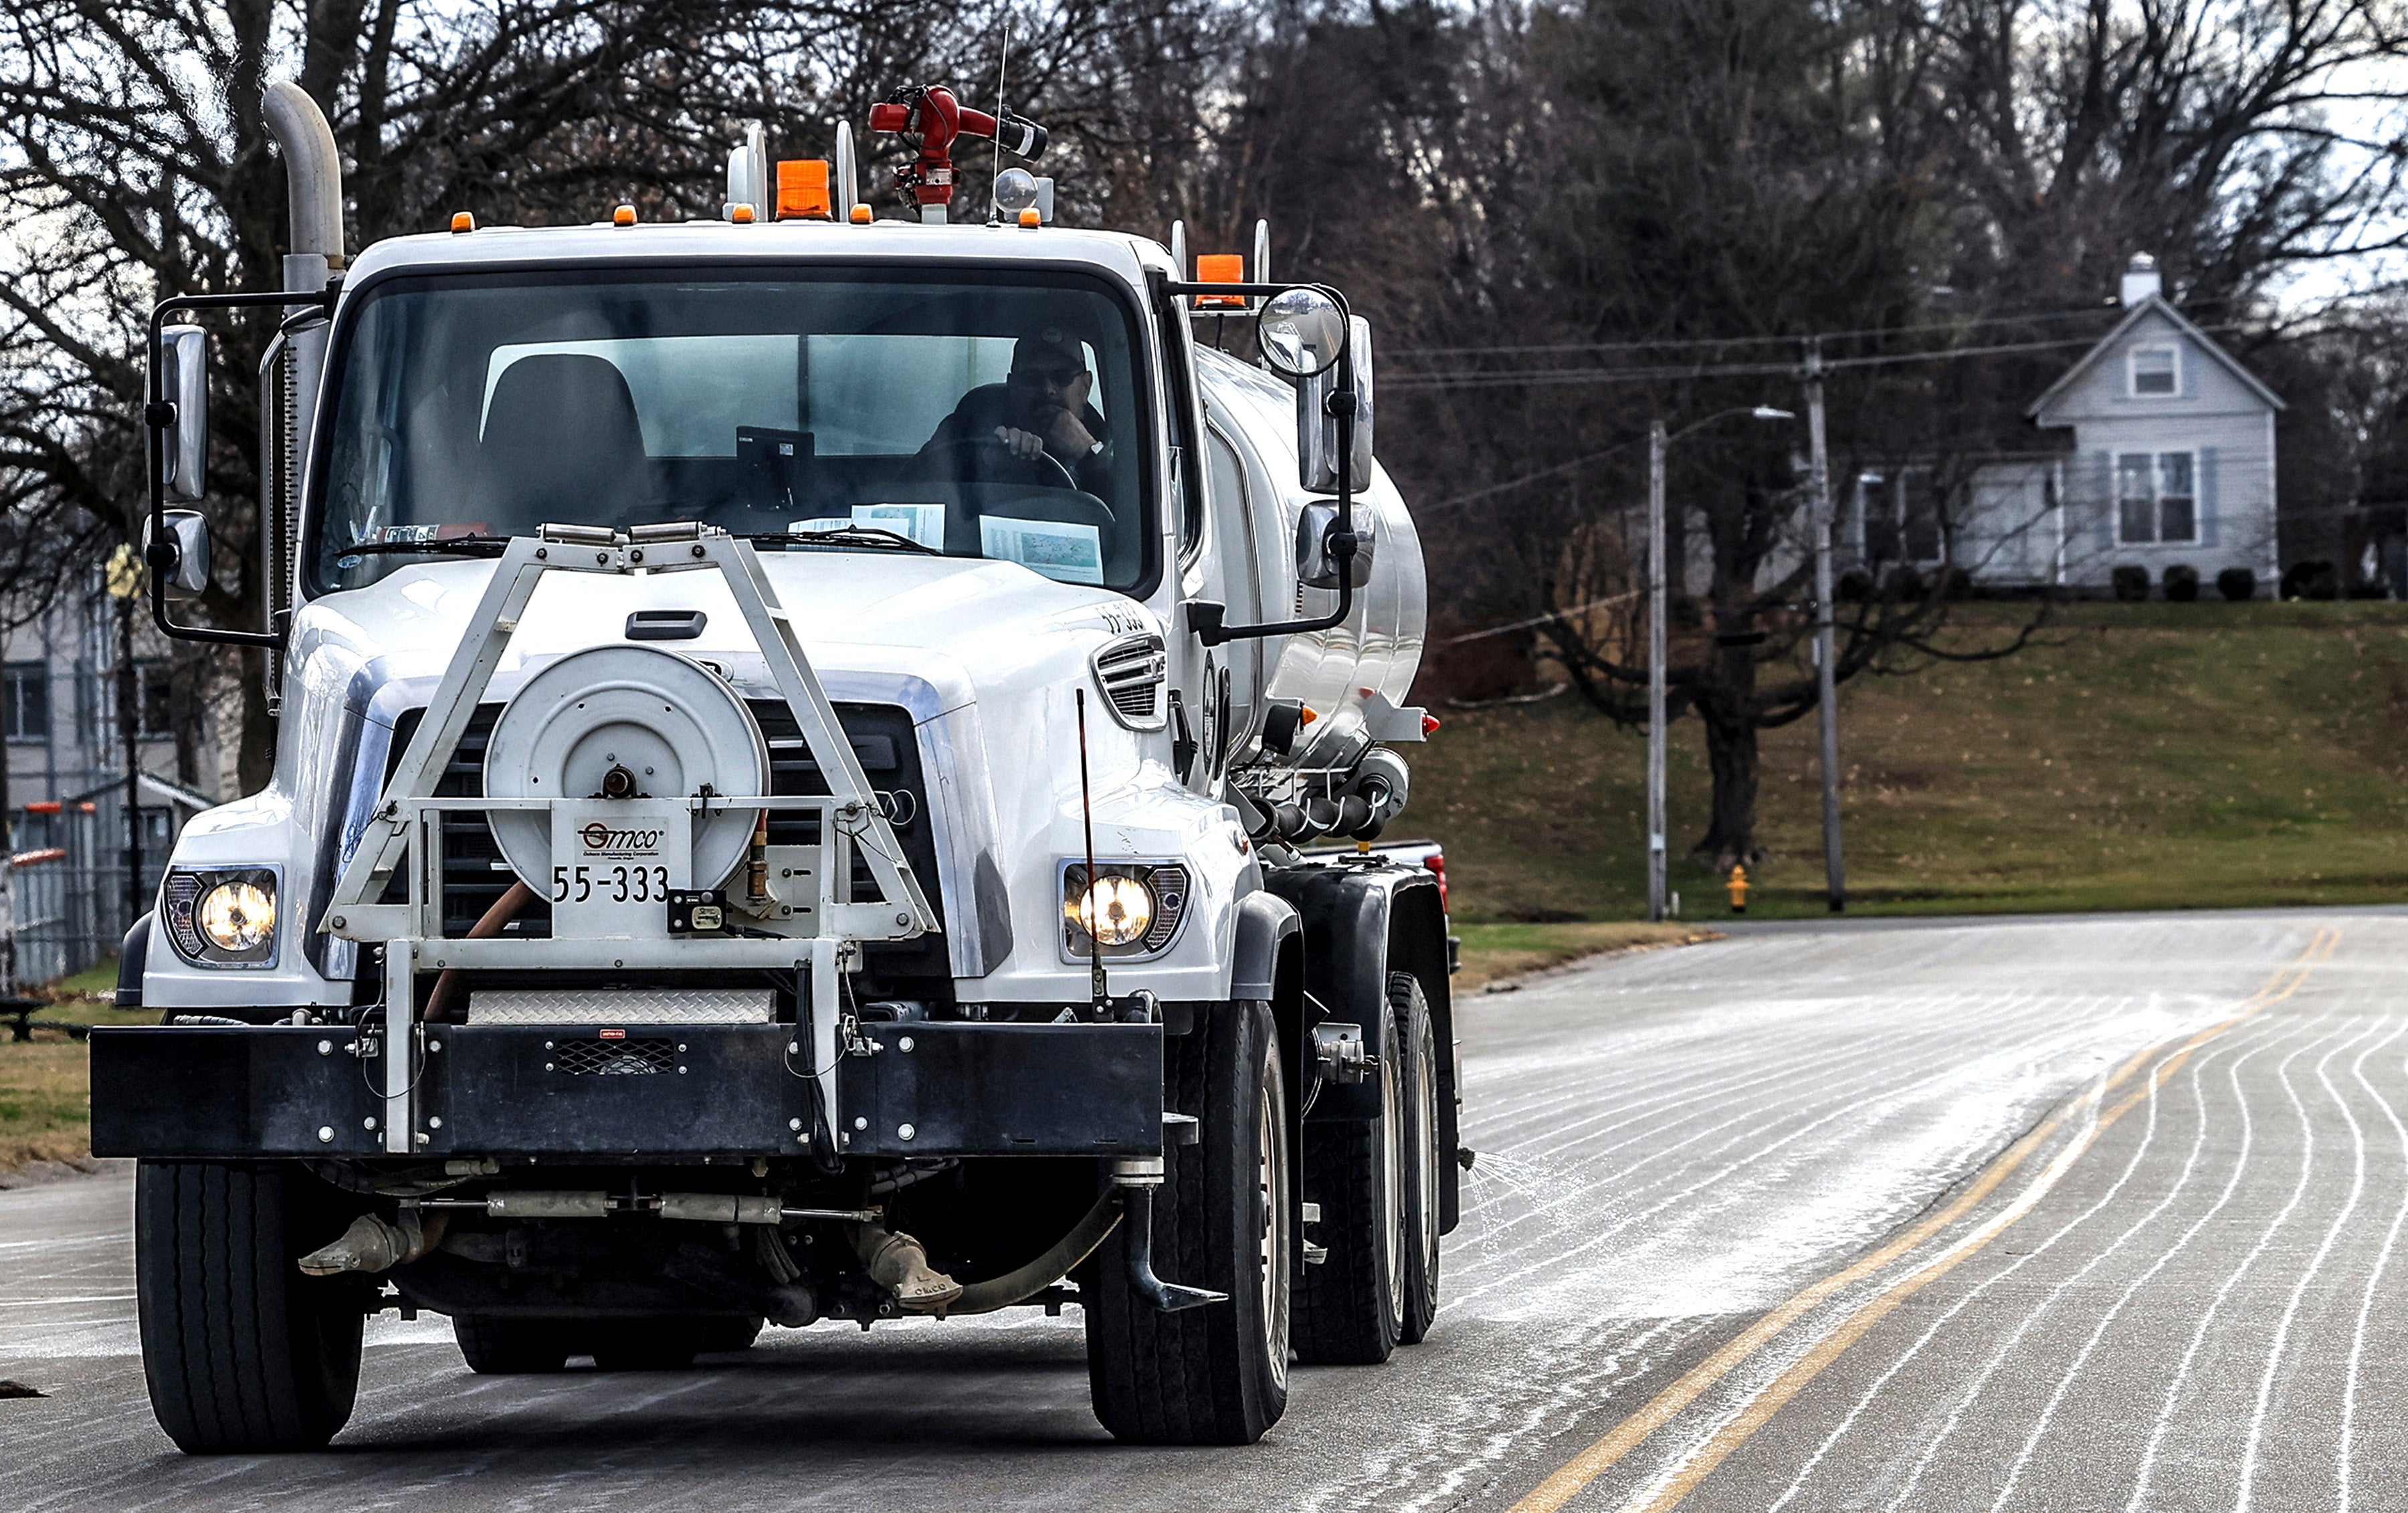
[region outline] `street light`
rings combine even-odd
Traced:
[[[117,713],[125,763],[125,895],[128,922],[141,916],[147,900],[141,884],[142,854],[140,792],[138,676],[134,659],[133,632],[135,607],[146,586],[147,575],[142,560],[132,544],[121,544],[108,564],[105,581],[108,593],[116,604],[118,624]]]
[[[1666,598],[1665,465],[1670,444],[1720,420],[1744,414],[1757,421],[1794,421],[1794,412],[1762,405],[1734,407],[1711,414],[1669,435],[1660,418],[1650,422],[1648,527],[1650,674],[1647,792],[1648,918],[1660,922],[1668,913],[1666,766],[1668,626]]]

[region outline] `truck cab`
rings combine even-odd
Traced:
[[[826,201],[784,215],[756,136],[732,155],[725,211],[708,221],[453,229],[344,252],[330,136],[306,95],[278,85],[269,110],[292,178],[297,246],[280,292],[165,301],[152,322],[153,609],[168,634],[261,646],[279,723],[273,781],[187,825],[152,912],[129,937],[121,993],[161,1022],[93,1034],[94,1150],[139,1158],[138,1290],[154,1410],[186,1450],[247,1452],[322,1445],[350,1416],[365,1317],[387,1306],[451,1315],[468,1366],[493,1374],[681,1365],[780,1327],[1079,1306],[1102,1423],[1137,1443],[1251,1443],[1281,1417],[1291,1360],[1376,1362],[1431,1326],[1440,1235],[1455,1221],[1456,1096],[1442,893],[1432,872],[1369,850],[1406,803],[1425,589],[1412,519],[1371,452],[1370,332],[1333,289],[1250,277],[1198,283],[1181,247],[1021,216],[982,226],[929,215],[924,146],[918,222],[861,215],[846,132]],[[176,605],[209,575],[206,321],[243,302],[286,312],[268,364],[264,531],[280,611],[257,632],[187,625]],[[1216,350],[1233,320],[1256,323],[1259,364]]]

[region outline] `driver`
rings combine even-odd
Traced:
[[[940,467],[960,463],[948,455],[970,441],[991,439],[1016,457],[1033,462],[1044,454],[1057,461],[1085,492],[1102,495],[1110,474],[1111,449],[1103,416],[1087,402],[1093,380],[1077,336],[1058,327],[1049,326],[1016,340],[1007,380],[969,390],[920,451],[919,457]]]

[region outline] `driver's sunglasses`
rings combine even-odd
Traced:
[[[1084,367],[1065,366],[1057,368],[1034,369],[1030,368],[1015,369],[1009,376],[1013,379],[1036,387],[1066,388],[1087,373]]]

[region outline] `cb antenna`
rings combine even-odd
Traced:
[[[989,226],[999,225],[999,207],[996,204],[995,191],[999,180],[1004,146],[1002,138],[1003,126],[1010,120],[1005,102],[1005,91],[1012,21],[1010,13],[1007,11],[1003,20],[1003,30],[998,66],[997,101],[996,119],[997,125],[991,173]]]

